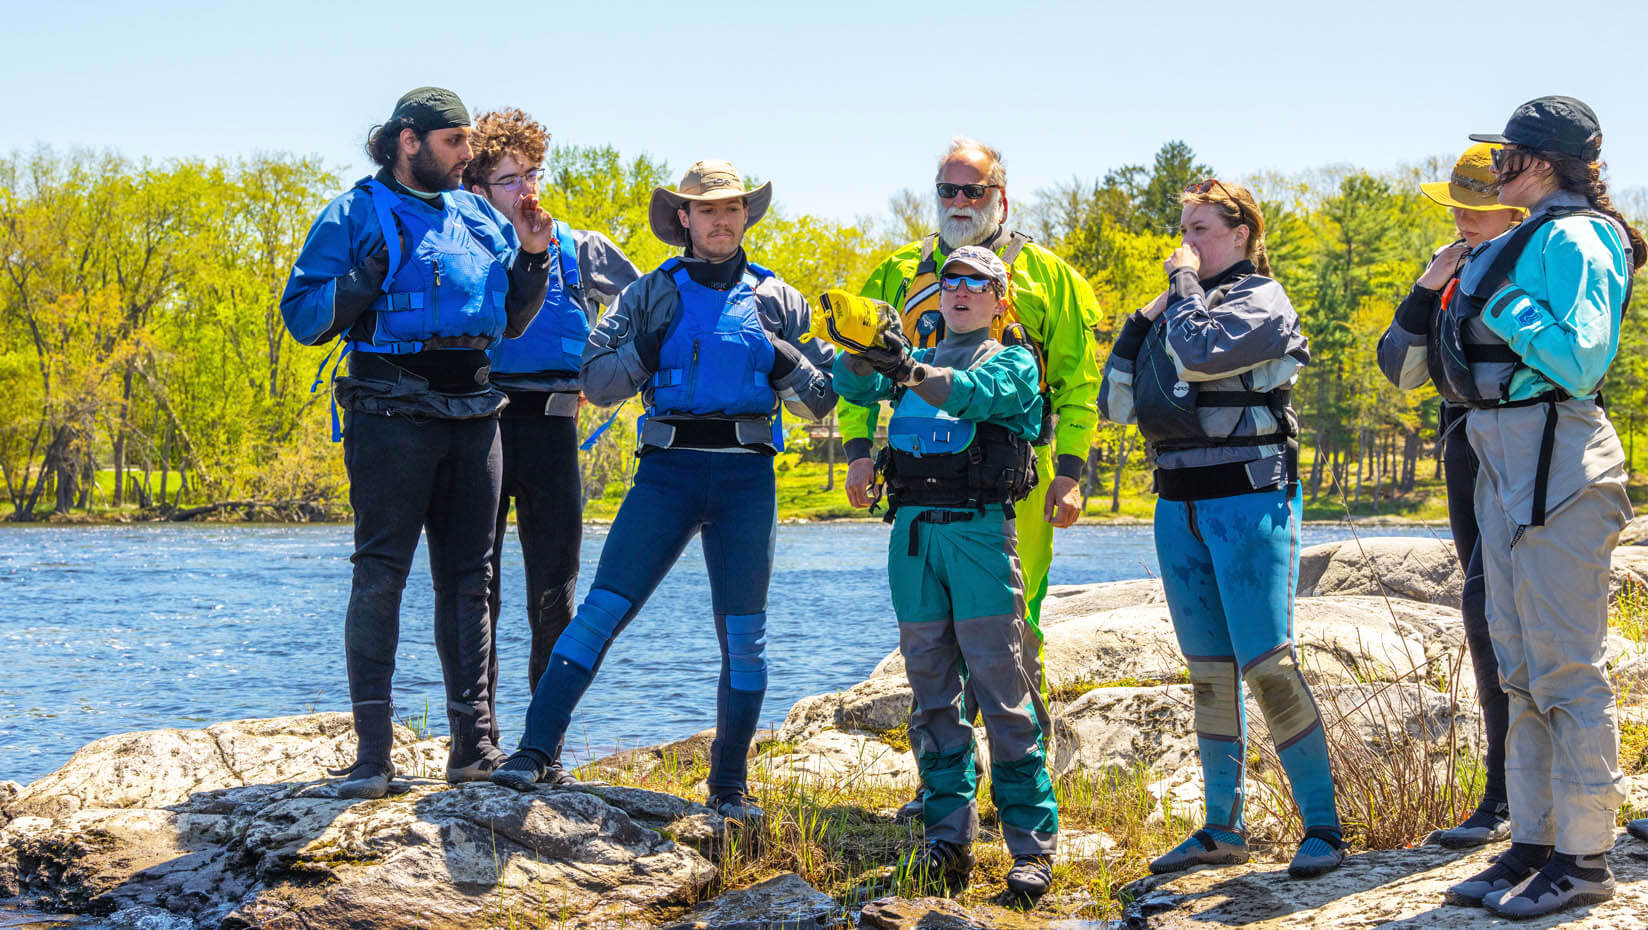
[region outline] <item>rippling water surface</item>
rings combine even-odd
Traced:
[[[348,591],[351,530],[345,526],[240,527],[162,526],[0,528],[0,780],[30,781],[59,767],[81,744],[109,734],[147,728],[200,726],[222,720],[348,708],[342,641],[343,609]],[[886,526],[860,523],[780,526],[769,610],[767,719],[776,724],[798,698],[853,685],[897,644],[885,576]],[[683,736],[714,724],[714,693],[719,664],[701,552],[696,541],[612,651],[574,721],[567,746],[578,757]],[[427,707],[432,730],[444,734],[443,691],[431,634],[431,590],[421,545],[406,591],[394,694],[401,715],[422,717]],[[1138,578],[1158,570],[1149,527],[1077,527],[1059,532],[1051,581],[1056,584]],[[513,747],[527,706],[527,639],[519,549],[512,532],[505,550],[499,711],[507,746]],[[585,530],[579,591],[586,591],[607,532],[603,526]],[[1306,545],[1345,537],[1341,527],[1305,527]],[[1367,532],[1430,535],[1433,529],[1382,529]]]

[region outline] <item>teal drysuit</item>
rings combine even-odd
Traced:
[[[967,846],[978,832],[974,735],[963,714],[963,676],[970,683],[990,739],[992,790],[1008,851],[1014,856],[1051,855],[1056,847],[1057,807],[1045,763],[1044,732],[1045,709],[1025,663],[1028,636],[1023,578],[1017,554],[1012,503],[990,505],[986,509],[910,504],[898,508],[889,547],[889,580],[915,708],[910,719],[910,737],[925,790],[924,821],[926,838]],[[844,353],[836,358],[833,380],[839,396],[861,405],[896,399],[890,437],[899,432],[901,420],[955,421],[955,437],[975,436],[976,424],[993,424],[1029,441],[1037,435],[1042,420],[1035,356],[1023,346],[1005,348],[979,331],[949,334],[938,346],[914,354],[928,371],[924,381],[906,391]]]

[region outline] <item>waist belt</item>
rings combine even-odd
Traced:
[[[923,523],[946,524],[973,520],[977,514],[973,511],[937,510],[924,510],[913,517],[910,522],[908,536],[908,555],[914,557],[918,555],[919,525]]]
[[[1298,465],[1297,442],[1288,439],[1284,451],[1284,479],[1256,488],[1247,467],[1254,462],[1229,463],[1209,466],[1181,468],[1157,468],[1154,473],[1156,492],[1161,499],[1172,501],[1190,501],[1220,498],[1276,488],[1285,485],[1291,488],[1298,483]]]
[[[644,454],[648,448],[682,448],[705,449],[748,448],[771,456],[776,454],[772,441],[772,426],[768,420],[688,417],[671,418],[653,416],[643,420],[640,454]]]
[[[578,412],[578,393],[504,389],[510,403],[501,414],[506,418],[545,417],[575,417]]]
[[[430,390],[451,394],[466,394],[486,391],[489,387],[489,359],[480,352],[469,358],[460,352],[447,357],[439,357],[422,354],[394,356],[356,351],[350,355],[350,375],[366,379],[396,383],[407,374],[426,380]]]

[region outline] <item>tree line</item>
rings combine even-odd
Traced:
[[[0,470],[11,520],[28,521],[49,513],[131,506],[173,517],[234,505],[297,520],[336,511],[346,495],[341,455],[332,447],[327,385],[311,391],[328,349],[299,346],[285,332],[277,301],[312,218],[346,181],[315,159],[282,154],[153,164],[102,152],[40,150],[0,157]],[[1306,494],[1383,498],[1412,489],[1424,460],[1435,455],[1436,396],[1429,390],[1399,393],[1374,368],[1374,348],[1395,307],[1436,247],[1454,238],[1447,212],[1419,196],[1418,181],[1447,177],[1452,162],[1435,158],[1385,175],[1343,166],[1297,175],[1266,173],[1244,180],[1263,206],[1273,267],[1301,314],[1314,358],[1293,394],[1306,434]],[[1183,141],[1164,144],[1150,165],[1123,165],[1094,180],[1073,179],[1016,199],[1011,222],[1072,263],[1094,287],[1103,313],[1094,323],[1101,361],[1127,313],[1149,302],[1165,285],[1161,262],[1176,240],[1179,191],[1214,172]],[[917,187],[892,196],[886,215],[842,223],[774,208],[746,239],[751,254],[810,296],[830,287],[856,288],[887,252],[933,228],[932,195]],[[664,163],[602,147],[556,147],[549,155],[544,204],[558,219],[609,234],[643,270],[658,265],[670,252],[649,231],[645,211],[652,188],[673,181]],[[1149,481],[1136,429],[1104,425],[1094,441],[1086,490],[1113,502]],[[1606,389],[1609,411],[1632,453],[1638,423],[1648,406],[1648,358],[1641,329],[1627,324]],[[630,474],[634,416],[628,410],[582,460],[587,496]],[[586,407],[579,424],[587,434],[610,414]]]

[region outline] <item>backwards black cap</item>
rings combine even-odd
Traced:
[[[407,120],[410,126],[420,132],[470,126],[471,122],[468,110],[455,93],[443,88],[426,86],[411,90],[399,98],[389,120],[391,124],[403,119]]]
[[[1468,136],[1473,141],[1516,145],[1539,151],[1565,155],[1595,161],[1600,155],[1601,137],[1598,119],[1590,107],[1575,98],[1564,96],[1545,96],[1526,102],[1515,109],[1502,134],[1480,133]]]

